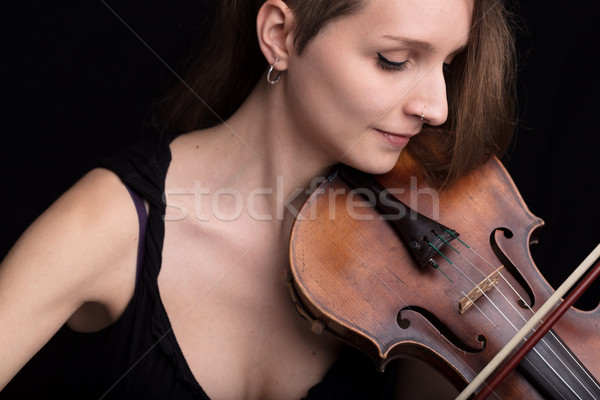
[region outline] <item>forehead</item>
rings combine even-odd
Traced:
[[[435,48],[448,50],[462,47],[467,44],[472,21],[473,5],[473,0],[366,0],[364,8],[359,12],[346,18],[346,27],[368,37],[398,36],[417,41],[430,43]]]

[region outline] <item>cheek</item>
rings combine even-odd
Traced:
[[[373,124],[383,117],[390,109],[393,105],[395,101],[393,94],[394,93],[388,85],[383,85],[381,80],[374,74],[369,75],[364,73],[350,74],[344,80],[339,82],[339,86],[341,94],[338,100],[341,106],[347,109],[351,116],[366,118],[369,125]]]
[[[322,89],[323,99],[329,103],[329,108],[339,113],[339,117],[344,121],[360,125],[361,129],[369,127],[385,116],[403,98],[401,88],[403,80],[398,79],[402,76],[380,70],[376,65],[376,61],[367,57],[361,52],[356,50],[352,52],[336,52],[335,62],[326,64],[319,64],[323,67],[318,72],[321,78],[318,84]]]
[[[383,80],[378,77],[374,66],[356,66],[356,60],[345,62],[339,57],[333,62],[316,61],[305,66],[300,66],[305,73],[301,80],[295,84],[293,90],[297,90],[301,94],[302,100],[310,109],[309,113],[317,113],[326,117],[331,124],[344,127],[354,126],[362,132],[383,117],[397,100],[399,96],[393,96],[389,86]]]

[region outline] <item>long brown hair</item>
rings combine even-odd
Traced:
[[[411,141],[407,151],[423,167],[432,184],[439,186],[450,183],[485,161],[492,155],[502,155],[508,146],[514,128],[515,94],[514,44],[510,27],[502,3],[496,0],[475,0],[469,44],[467,50],[455,58],[446,77],[449,111],[447,123],[439,127],[425,126],[422,132]],[[159,105],[159,123],[162,129],[172,134],[182,133],[212,126],[229,118],[241,105],[266,70],[267,64],[259,48],[256,33],[256,16],[265,0],[219,0],[210,37],[203,49],[187,64],[185,82],[174,87]],[[294,28],[296,51],[300,54],[317,34],[330,22],[337,18],[359,11],[365,4],[365,0],[284,0],[296,16]]]
[[[516,97],[516,53],[513,36],[507,13],[498,0],[475,0],[469,42],[467,50],[455,58],[446,77],[448,105],[449,109],[446,123],[438,127],[425,126],[420,134],[411,140],[408,150],[412,157],[420,163],[432,183],[438,186],[448,185],[487,160],[493,155],[502,156],[508,147],[515,127]]]

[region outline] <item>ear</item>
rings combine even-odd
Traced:
[[[282,71],[288,69],[288,60],[290,53],[293,49],[288,48],[289,44],[294,42],[292,37],[293,15],[291,11],[283,1],[279,0],[267,0],[260,8],[257,18],[257,33],[260,48],[268,63],[272,65],[277,57],[278,61],[275,69]]]

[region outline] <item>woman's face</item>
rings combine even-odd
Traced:
[[[410,138],[421,130],[423,124],[440,125],[447,119],[446,87],[443,72],[445,63],[451,63],[453,57],[467,45],[472,12],[472,0],[369,0],[360,12],[333,20],[308,45],[300,56],[291,50],[285,81],[287,107],[299,135],[321,155],[333,162],[342,162],[371,173],[385,173],[394,166],[400,153]],[[293,38],[288,41],[288,46],[293,50]]]

